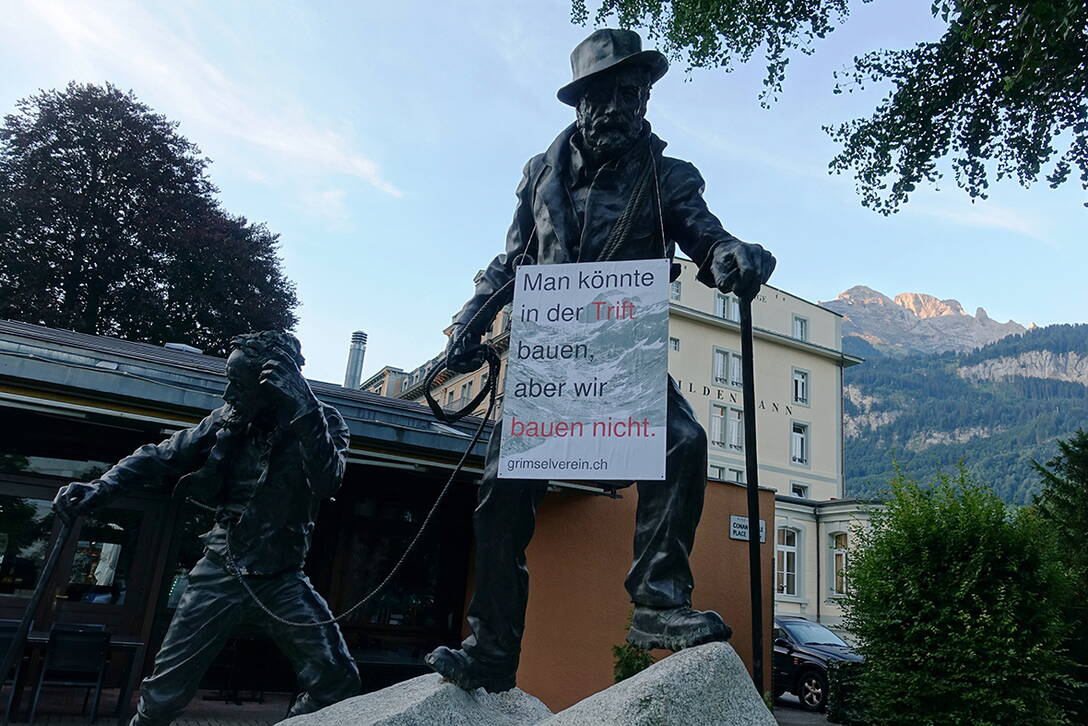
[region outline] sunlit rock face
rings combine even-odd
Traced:
[[[1025,327],[1014,321],[1003,323],[991,319],[983,308],[978,308],[975,315],[968,314],[958,300],[940,299],[928,294],[909,292],[896,295],[894,299],[866,286],[855,286],[837,295],[835,300],[819,303],[825,308],[843,315],[843,335],[860,337],[884,354],[902,354],[914,352],[931,353],[947,351],[967,352],[1012,334],[1025,332]]]

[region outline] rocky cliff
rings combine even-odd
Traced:
[[[972,381],[997,381],[1017,377],[1048,379],[1073,382],[1088,386],[1088,355],[1081,355],[1075,352],[1058,352],[1047,350],[1033,350],[983,361],[976,364],[959,368],[956,372],[960,377]]]
[[[835,300],[819,303],[823,307],[844,316],[843,335],[861,338],[881,353],[897,355],[909,353],[934,353],[948,351],[966,352],[988,344],[1012,334],[1025,332],[1025,327],[1013,321],[1002,323],[992,320],[980,306],[974,315],[966,313],[958,301],[951,299],[942,300],[923,293],[901,293],[893,299],[869,287],[855,286],[839,294]]]

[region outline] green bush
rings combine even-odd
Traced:
[[[644,670],[654,663],[654,659],[650,651],[628,643],[611,646],[614,659],[614,682],[618,683]],[[627,627],[630,628],[633,615],[633,610],[628,614]]]
[[[962,470],[956,478],[943,477],[930,489],[897,477],[884,510],[874,514],[871,531],[862,533],[849,570],[851,593],[847,596],[845,624],[857,637],[866,662],[858,692],[869,722],[886,726],[1045,726],[1069,723],[1056,700],[1067,679],[1068,660],[1063,654],[1063,608],[1069,596],[1069,580],[1056,555],[1054,539],[1045,523],[1030,509],[1010,512],[991,490],[973,483]]]
[[[1070,576],[1073,587],[1072,598],[1064,613],[1070,628],[1066,644],[1073,662],[1070,672],[1073,682],[1065,700],[1076,724],[1088,724],[1088,432],[1079,429],[1070,439],[1058,442],[1059,453],[1044,466],[1035,463],[1036,470],[1041,474],[1043,486],[1034,503],[1040,517],[1055,536],[1060,561]]]
[[[614,681],[618,683],[644,670],[654,663],[654,659],[649,651],[634,645],[626,643],[612,646],[612,652],[615,660],[614,665]]]
[[[866,726],[867,724],[863,707],[859,699],[860,681],[864,663],[848,661],[831,661],[828,666],[828,695],[826,713],[828,722],[850,726]]]

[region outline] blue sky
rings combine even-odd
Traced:
[[[180,131],[213,160],[210,172],[226,209],[266,223],[280,235],[287,274],[298,284],[302,337],[309,378],[341,381],[352,329],[369,333],[365,376],[388,364],[410,369],[443,348],[442,330],[472,291],[472,277],[502,246],[522,165],[572,120],[572,111],[555,99],[555,90],[569,80],[569,52],[591,29],[570,24],[565,0],[299,3],[252,2],[60,3],[32,0],[6,4],[0,19],[0,112],[9,112],[18,98],[72,81],[113,82],[180,124]],[[811,300],[825,300],[858,283],[891,295],[910,290],[959,299],[969,312],[982,305],[994,319],[1025,323],[1084,322],[1088,316],[1088,246],[1084,245],[1088,193],[1071,183],[1059,190],[998,183],[987,201],[974,203],[950,181],[917,194],[902,212],[887,219],[860,206],[851,177],[828,176],[827,163],[836,150],[820,127],[862,115],[880,99],[879,88],[862,95],[834,96],[832,72],[869,49],[903,47],[940,34],[924,0],[880,0],[855,7],[847,24],[818,46],[816,55],[793,60],[783,98],[766,111],[757,102],[763,70],[758,60],[730,74],[673,67],[654,89],[648,116],[672,155],[695,162],[707,180],[706,200],[732,233],[770,248],[780,260],[772,284]]]

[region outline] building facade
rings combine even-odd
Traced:
[[[407,379],[407,375],[401,369],[390,366],[386,366],[358,386],[359,389],[382,396],[399,398]]]
[[[849,548],[858,528],[867,523],[869,503],[845,499],[843,452],[843,370],[863,361],[842,352],[842,316],[775,287],[764,286],[752,302],[759,482],[776,491],[775,558],[775,607],[777,614],[800,615],[836,628],[842,621],[841,599],[845,593]],[[745,456],[738,299],[698,283],[696,264],[682,259],[681,273],[670,289],[669,369],[708,433],[708,475],[710,479],[745,482]]]
[[[841,621],[840,601],[845,587],[845,567],[854,530],[868,520],[867,503],[844,500],[842,377],[845,368],[863,361],[842,352],[842,316],[775,287],[764,286],[752,304],[753,316],[760,485],[774,490],[780,503],[774,531],[776,612],[801,615],[836,627]],[[696,281],[697,266],[689,260],[678,259],[682,271],[670,288],[668,369],[708,434],[707,480],[745,483],[745,453],[738,299]],[[439,373],[431,387],[432,396],[446,409],[459,409],[468,404],[490,375],[486,367],[468,374]],[[368,381],[370,391],[401,387],[400,398],[423,402],[426,374],[442,360],[439,355],[409,373],[386,367]],[[484,337],[500,351],[499,402],[492,418],[499,417],[510,332],[509,310],[504,308]],[[486,400],[474,412],[483,415]]]

